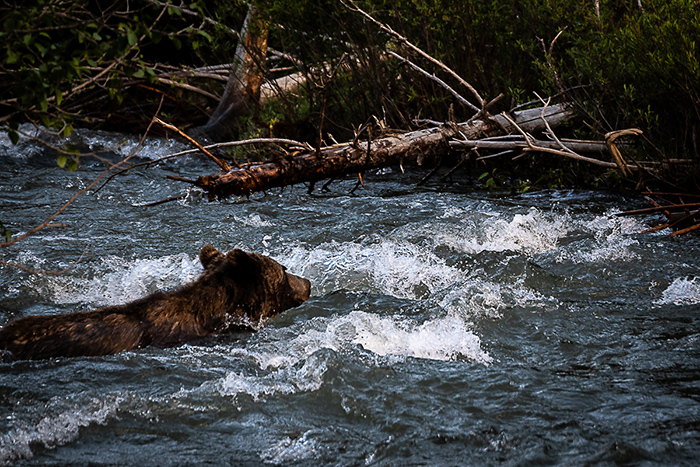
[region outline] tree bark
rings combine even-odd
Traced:
[[[222,96],[217,107],[206,124],[201,129],[213,140],[219,141],[228,136],[234,136],[238,133],[239,118],[250,114],[252,110],[259,105],[260,95],[260,90],[264,77],[264,67],[267,51],[268,26],[255,7],[251,5],[241,30],[231,72]]]
[[[426,159],[448,152],[450,138],[473,138],[507,133],[517,133],[516,129],[502,116],[496,116],[489,120],[482,120],[421,130],[375,140],[341,145],[277,160],[243,166],[230,171],[198,178],[195,184],[207,192],[210,199],[223,198],[233,195],[240,195],[303,182],[313,182],[382,167],[416,164],[420,166]],[[545,127],[541,108],[514,113],[514,121],[524,130],[530,132],[543,131]],[[559,125],[573,114],[561,105],[547,107],[545,117],[552,128]]]

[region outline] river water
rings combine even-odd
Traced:
[[[700,448],[700,244],[697,235],[671,239],[667,232],[641,233],[655,218],[619,218],[613,213],[645,205],[642,200],[614,192],[544,191],[515,196],[473,191],[467,180],[416,187],[421,175],[388,171],[366,174],[365,187],[349,194],[356,181],[335,182],[328,193],[308,194],[303,187],[216,202],[181,183],[165,179],[166,174],[190,178],[216,171],[212,163],[193,155],[125,173],[96,194],[81,196],[57,221],[67,226],[49,229],[0,252],[1,258],[37,269],[63,269],[86,255],[62,276],[35,275],[10,267],[0,267],[0,325],[23,315],[60,313],[128,302],[159,289],[172,289],[199,275],[198,250],[207,242],[224,251],[236,247],[267,254],[313,282],[311,299],[271,321],[261,332],[217,336],[209,342],[167,349],[151,348],[104,357],[0,364],[0,464],[35,465],[377,465],[697,465]],[[37,224],[104,169],[100,162],[85,159],[74,173],[57,168],[54,156],[24,140],[17,148],[0,141],[0,220],[18,234]],[[80,133],[73,136],[86,148],[115,147],[125,155],[136,143],[119,135]],[[152,139],[139,151],[138,163],[183,149],[172,141]],[[152,207],[143,204],[182,194],[184,199]]]

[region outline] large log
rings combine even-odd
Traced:
[[[312,182],[339,177],[352,173],[360,173],[369,169],[412,164],[421,165],[423,161],[449,151],[449,140],[453,138],[468,139],[507,133],[518,133],[516,129],[503,117],[499,115],[487,120],[481,120],[420,130],[370,141],[345,144],[263,163],[251,164],[214,175],[197,178],[196,185],[206,191],[211,199],[227,197],[231,195],[244,195],[253,192],[305,182]],[[512,117],[521,129],[528,132],[542,131],[547,127],[542,117],[543,108],[515,112]],[[570,110],[561,105],[546,107],[544,117],[552,128],[558,126],[573,114]]]

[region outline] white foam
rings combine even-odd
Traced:
[[[429,225],[420,229],[433,231],[434,242],[436,246],[446,246],[458,252],[473,254],[489,251],[497,252],[508,251],[530,254],[540,253],[556,249],[559,241],[563,237],[572,229],[571,220],[569,214],[546,213],[536,208],[532,208],[525,214],[516,214],[510,219],[504,218],[502,213],[483,213],[479,216],[471,216],[461,224],[442,226]]]
[[[354,321],[355,333],[352,342],[378,355],[404,358],[410,357],[434,360],[447,361],[463,358],[480,363],[487,364],[492,361],[491,357],[481,349],[479,337],[472,333],[466,323],[460,318],[452,316],[431,320],[419,325],[412,322],[380,317],[355,310],[348,318]]]
[[[47,448],[51,448],[65,444],[77,439],[81,428],[94,424],[104,424],[114,416],[123,398],[118,397],[111,397],[106,399],[93,398],[89,401],[84,401],[78,407],[67,409],[56,414],[43,417],[39,422],[32,426],[21,426],[0,437],[0,463],[5,464],[21,459],[28,459],[34,456],[30,445],[39,443]]]
[[[161,137],[149,137],[139,146],[140,142],[138,138],[128,135],[100,130],[76,129],[70,139],[74,144],[77,142],[88,147],[90,151],[99,152],[111,151],[123,157],[130,156],[135,150],[137,156],[154,160],[172,154],[191,148],[176,139]]]
[[[128,260],[118,257],[105,257],[92,278],[63,276],[48,278],[45,284],[48,294],[53,301],[60,304],[83,303],[93,306],[101,306],[123,304],[137,299],[159,290],[172,289],[193,280],[201,273],[202,267],[197,259],[191,259],[187,254],[182,254],[153,258]]]
[[[302,460],[315,458],[320,450],[321,446],[318,441],[310,437],[311,431],[307,431],[300,437],[294,439],[287,437],[275,443],[260,454],[261,459],[266,463],[277,464],[286,464],[300,461]]]
[[[358,290],[372,290],[400,298],[421,299],[456,282],[464,277],[464,273],[458,269],[447,265],[430,250],[410,243],[388,239],[381,239],[373,243],[361,244],[351,242],[339,243],[333,242],[324,244],[314,248],[310,251],[303,247],[296,247],[288,254],[277,259],[303,277],[311,278],[315,288],[322,292],[328,292],[341,289]]]
[[[700,303],[700,279],[696,277],[691,278],[676,278],[662,293],[662,297],[654,302],[657,305],[692,305]]]
[[[274,225],[273,223],[268,220],[263,219],[259,214],[250,214],[244,217],[240,216],[234,216],[234,220],[238,223],[244,226],[249,227],[270,227]]]
[[[556,262],[572,262],[576,264],[597,263],[608,261],[633,261],[639,259],[639,255],[631,249],[640,243],[632,235],[643,231],[647,227],[635,219],[614,216],[612,211],[605,215],[597,216],[592,220],[579,222],[579,228],[585,233],[591,233],[595,236],[593,241],[587,241],[583,247],[578,243],[572,248],[565,248],[556,255]]]
[[[470,325],[459,317],[450,315],[420,323],[403,317],[385,316],[356,310],[344,316],[327,318],[323,317],[314,318],[294,328],[292,339],[288,328],[267,328],[259,334],[257,342],[249,342],[245,348],[231,349],[218,348],[219,351],[228,351],[232,357],[256,363],[259,370],[252,375],[248,372],[230,371],[221,377],[204,383],[195,389],[183,389],[172,396],[173,401],[207,395],[231,397],[235,400],[242,395],[249,395],[255,402],[274,396],[317,391],[322,387],[328,367],[328,354],[323,350],[330,350],[337,354],[350,357],[360,349],[374,354],[378,365],[391,364],[413,358],[443,361],[465,360],[488,365],[493,360],[481,347],[480,339],[470,329]]]
[[[215,381],[206,383],[198,389],[207,392],[212,390],[222,396],[237,396],[241,394],[248,394],[256,401],[272,395],[287,394],[293,394],[305,392],[312,392],[319,389],[323,383],[323,376],[327,369],[325,361],[312,355],[304,363],[300,368],[294,367],[288,367],[277,369],[264,376],[249,376],[235,372],[230,372],[224,377]]]
[[[469,325],[460,317],[450,315],[420,323],[401,316],[384,316],[359,310],[355,310],[346,315],[332,318],[315,318],[304,324],[296,336],[291,340],[280,330],[265,329],[271,341],[248,348],[248,355],[256,360],[261,368],[281,368],[293,366],[322,349],[329,349],[342,354],[350,354],[356,345],[379,356],[396,357],[400,360],[410,357],[445,361],[463,359],[488,364],[492,359],[480,347],[480,339],[469,329]],[[275,332],[279,332],[281,336],[275,336]]]
[[[556,306],[558,302],[555,298],[545,296],[533,290],[516,285],[501,284],[484,280],[475,275],[467,281],[459,284],[440,294],[435,297],[435,302],[448,313],[467,318],[477,316],[483,316],[491,318],[500,318],[505,310],[516,307],[532,307],[541,308],[547,306]]]

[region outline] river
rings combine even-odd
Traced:
[[[66,226],[47,229],[0,252],[0,258],[37,269],[70,269],[60,276],[30,274],[13,267],[0,267],[0,325],[24,315],[60,313],[128,302],[159,289],[173,289],[199,275],[198,251],[207,242],[222,250],[241,248],[266,254],[312,282],[312,296],[306,303],[275,318],[257,333],[227,334],[197,345],[131,351],[111,356],[0,364],[0,465],[336,465],[340,466],[587,465],[697,465],[700,443],[700,241],[696,234],[673,239],[667,232],[642,233],[655,217],[616,217],[614,213],[646,205],[640,198],[613,192],[551,190],[515,195],[474,191],[467,179],[418,187],[419,174],[387,170],[366,174],[365,187],[350,193],[356,181],[334,182],[328,194],[299,187],[213,202],[167,174],[191,179],[218,169],[200,156],[187,156],[119,175],[98,193],[81,196],[56,221]],[[57,168],[55,156],[25,140],[13,148],[5,138],[0,143],[0,220],[17,235],[38,224],[105,168],[100,162],[85,158],[75,173]],[[84,148],[117,147],[125,155],[136,143],[121,135],[78,131],[73,137]],[[139,151],[137,163],[184,149],[174,141],[152,138]],[[184,199],[150,207],[144,204],[183,194]]]

